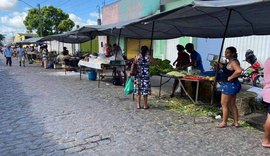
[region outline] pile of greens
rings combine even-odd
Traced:
[[[154,75],[165,74],[172,71],[174,71],[177,69],[174,69],[172,65],[171,65],[169,60],[165,59],[166,60],[156,59],[157,63],[157,65],[150,65],[150,75],[152,76]]]

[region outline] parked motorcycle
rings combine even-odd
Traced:
[[[262,68],[260,63],[257,61],[257,57],[255,56],[253,51],[249,49],[248,51],[247,49],[245,56],[245,60],[243,60],[247,62],[252,66],[250,66],[242,72],[242,73],[239,79],[244,83],[248,83],[252,82],[252,85],[258,87],[262,87],[264,74],[263,73],[263,68]]]

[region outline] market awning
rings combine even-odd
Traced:
[[[151,33],[153,24],[154,22],[154,28],[153,39],[165,39],[174,38],[182,36],[186,36],[210,38],[220,38],[224,37],[224,32],[229,14],[231,10],[231,16],[229,20],[228,31],[227,29],[226,37],[233,37],[253,35],[266,35],[270,34],[270,21],[268,16],[270,15],[270,0],[199,0],[195,0],[191,3],[172,10],[148,17],[137,22],[122,26],[121,34],[126,37],[133,38],[151,38]],[[120,29],[112,29],[111,34],[117,35]]]
[[[40,37],[36,37],[38,38],[29,38],[22,41],[16,42],[14,43],[17,44],[21,45],[32,44],[37,44],[43,42],[39,40],[43,39]]]
[[[60,42],[69,43],[82,43],[90,40],[93,39],[91,36],[79,35],[73,35],[68,33],[64,34],[66,33],[62,34],[59,34],[47,36],[41,39],[40,41],[50,41],[55,40]]]
[[[105,35],[118,36],[121,30],[121,35],[128,38],[147,39],[169,39],[183,36],[187,36],[209,38],[223,38],[230,11],[231,13],[228,28],[226,35],[226,37],[233,37],[253,35],[266,35],[270,34],[270,20],[267,20],[270,13],[270,0],[194,0],[189,4],[151,16],[125,21],[114,24],[104,25],[93,25],[85,26],[79,29],[66,33],[74,35],[72,38],[77,38],[74,36],[86,36],[93,38],[97,36]],[[55,38],[59,40],[64,40],[61,34],[59,38]]]

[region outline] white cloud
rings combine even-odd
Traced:
[[[69,18],[76,24],[74,25],[79,25],[80,27],[84,25],[86,25],[86,21],[83,20],[79,17],[74,14],[70,13],[69,16]]]
[[[1,34],[5,34],[7,38],[9,38],[18,33],[25,33],[26,31],[26,29],[23,23],[23,21],[25,18],[27,14],[26,12],[14,12],[10,14],[0,17],[0,32]]]
[[[13,27],[2,25],[0,27],[0,34],[4,34],[6,38],[6,39],[11,38],[11,37],[16,35],[18,33],[25,33],[26,31],[26,29],[24,28],[19,28]]]
[[[23,23],[23,21],[27,15],[27,13],[25,12],[13,12],[12,14],[0,17],[0,22],[4,25],[15,27],[19,28],[23,27],[24,29],[25,27]]]
[[[0,9],[2,9],[6,10],[14,7],[15,5],[16,7],[17,1],[18,0],[1,0],[0,7]]]
[[[78,16],[74,14],[70,13],[69,16],[69,18],[76,24],[74,25],[79,25],[81,27],[85,25],[97,25],[97,21],[94,19],[97,19],[97,14],[95,13],[89,13],[89,19],[85,20],[84,20]],[[93,18],[94,17],[96,18]]]
[[[94,13],[89,13],[89,16],[92,17],[98,18],[99,14],[98,16],[98,13],[92,12]]]
[[[87,25],[97,25],[97,21],[89,19],[87,21]]]

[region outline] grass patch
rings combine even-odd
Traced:
[[[221,111],[216,105],[204,104],[194,104],[189,100],[185,99],[181,99],[173,98],[172,99],[163,101],[165,103],[164,108],[166,110],[173,111],[178,113],[182,115],[206,117],[208,116],[215,118],[215,116],[216,116],[222,113],[222,109]],[[244,128],[253,129],[255,128],[243,120],[239,120],[239,124]],[[228,124],[229,126],[232,122],[233,124],[233,119],[229,118],[228,120]],[[160,102],[159,100],[158,102]]]
[[[219,114],[221,113],[221,111],[218,107],[214,105],[204,104],[194,104],[189,101],[190,100],[182,99],[178,99],[174,98],[170,100],[169,100],[166,106],[164,107],[168,110],[177,112],[184,115],[201,116],[210,116],[214,117]]]

